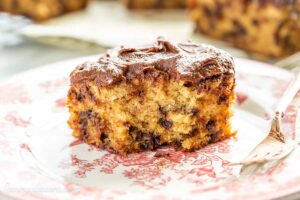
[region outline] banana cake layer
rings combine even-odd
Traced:
[[[88,0],[0,0],[0,11],[12,13],[12,14],[23,15],[32,19],[35,21],[43,21],[67,13],[83,9],[87,6],[88,2]]]
[[[196,27],[196,31],[218,39],[226,41],[235,46],[260,55],[264,57],[283,57],[294,53],[300,50],[300,0],[234,0],[188,0],[188,2],[191,18],[195,21]]]
[[[177,149],[188,151],[197,150],[208,144],[220,141],[233,135],[230,123],[230,119],[233,113],[233,108],[235,80],[234,62],[231,56],[223,51],[208,45],[189,42],[183,43],[174,43],[159,37],[152,45],[136,48],[128,48],[122,47],[110,50],[96,62],[88,62],[78,66],[71,74],[71,84],[68,95],[67,104],[71,115],[68,121],[74,136],[88,143],[122,155],[147,150],[153,150],[163,145],[172,146]]]

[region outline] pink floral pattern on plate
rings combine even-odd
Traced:
[[[268,164],[244,176],[239,178],[239,167],[234,167],[229,165],[233,159],[246,155],[256,143],[263,138],[263,127],[267,126],[264,119],[269,117],[273,108],[292,76],[289,72],[261,63],[236,58],[237,68],[237,102],[236,107],[237,113],[233,121],[239,133],[236,137],[225,141],[210,145],[200,151],[187,153],[168,148],[164,148],[151,152],[145,152],[124,157],[109,153],[87,145],[80,141],[73,138],[66,124],[68,115],[65,103],[65,98],[68,88],[68,74],[72,71],[72,67],[86,60],[95,60],[96,56],[67,61],[50,65],[15,76],[0,84],[0,178],[0,197],[15,199],[120,199],[193,199],[197,198],[208,199],[260,199],[281,197],[300,191],[300,173],[297,167],[300,163],[300,151],[298,147],[293,154],[279,164]],[[298,141],[298,128],[296,124],[299,107],[299,98],[298,96],[288,109],[283,121],[284,130]],[[21,79],[25,82],[22,86],[15,84]],[[30,80],[27,85],[25,80]]]

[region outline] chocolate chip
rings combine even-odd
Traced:
[[[200,131],[196,128],[195,128],[191,130],[186,136],[190,138],[191,137],[192,137],[196,136],[199,132]]]
[[[88,124],[88,122],[86,118],[81,118],[79,122],[79,123],[82,127],[86,127]]]
[[[193,108],[191,111],[192,115],[195,115],[199,113],[201,111],[197,108]]]
[[[141,124],[143,128],[147,127],[149,123],[145,121],[142,121]]]
[[[81,98],[80,96],[79,99],[83,100],[83,98],[93,102],[97,104],[100,103],[97,101],[99,101],[96,97],[91,90],[91,89],[86,83],[80,90],[82,94]]]
[[[175,149],[179,149],[182,148],[182,142],[180,140],[176,140],[172,142],[172,146],[173,145]]]
[[[164,108],[159,105],[159,111],[162,115],[166,116],[167,113]]]
[[[218,137],[220,134],[220,132],[214,132],[216,133],[212,133],[210,136],[209,144],[210,143],[211,145],[211,143],[215,143],[216,142]]]
[[[260,23],[260,21],[256,19],[252,19],[252,23],[254,26],[258,26]]]
[[[122,123],[124,124],[122,125],[130,127],[130,123],[126,121]]]
[[[137,93],[139,97],[143,98],[144,96],[144,91],[143,90],[139,90]]]
[[[146,140],[147,144],[148,144],[148,148],[151,150],[155,149],[159,147],[160,139],[159,137],[152,135],[154,134],[149,134],[147,139],[148,139],[150,140]]]
[[[216,3],[216,6],[213,8],[211,8],[207,6],[203,6],[203,10],[205,14],[208,18],[209,20],[209,24],[210,28],[214,28],[217,21],[223,18],[223,5],[219,3]]]
[[[232,19],[233,26],[234,24],[234,29],[233,31],[225,32],[223,35],[223,39],[226,40],[230,39],[231,40],[235,40],[242,35],[245,35],[247,32],[245,28],[238,20],[234,19],[233,21]]]
[[[105,139],[109,138],[108,137],[106,133],[101,133],[100,138],[101,142],[104,143]]]
[[[139,146],[141,150],[148,150],[148,146],[149,147],[147,143],[141,143]]]
[[[160,136],[156,136],[152,135],[152,139],[153,147],[156,148],[160,145],[161,141],[160,140]]]
[[[218,18],[218,19],[222,19],[223,17],[223,8],[222,4],[221,4],[217,2],[216,7],[214,11],[214,16]]]
[[[210,132],[214,131],[216,123],[216,121],[212,119],[208,121],[206,125],[206,129]]]
[[[197,82],[198,87],[197,90],[200,91],[209,91],[210,89],[210,84],[208,84],[208,82],[204,80],[201,80]],[[212,77],[211,80],[213,79]]]
[[[222,80],[221,87],[223,87],[225,88],[229,86],[229,82],[228,79],[225,78]]]
[[[136,136],[135,140],[140,142],[141,141],[145,140],[146,135],[147,134],[141,131],[138,131],[136,135]]]
[[[88,122],[88,118],[89,120],[92,116],[93,115],[92,110],[89,110],[85,111],[79,112],[79,116],[80,120],[79,122],[81,125],[82,126],[87,126]]]
[[[134,126],[129,126],[129,135],[131,136],[132,140],[138,142],[139,144],[139,148],[142,150],[152,150],[158,148],[161,144],[160,136],[157,136],[150,132],[145,132],[141,130]]]
[[[212,16],[212,12],[210,8],[209,7],[205,5],[204,7],[203,5],[203,9],[206,16],[210,18]]]
[[[152,150],[158,148],[160,145],[160,136],[156,136],[152,133],[147,133],[139,131],[136,137],[136,140],[141,144],[139,145],[141,150]]]
[[[151,75],[151,70],[145,70],[143,71],[144,77],[150,77]]]
[[[172,122],[162,118],[159,119],[159,124],[166,129],[168,129],[172,128],[173,124]]]
[[[274,40],[277,45],[283,47],[281,48],[286,48],[290,46],[292,46],[288,44],[290,43],[289,40],[290,40],[288,36],[288,35],[283,36],[282,31],[286,26],[287,21],[283,21],[279,23],[278,24],[274,34]]]
[[[129,133],[130,133],[136,130],[136,127],[132,126],[129,126]]]
[[[84,95],[81,93],[76,93],[76,100],[79,101],[83,100],[84,99]]]
[[[145,135],[144,135],[145,133],[139,130],[137,127],[133,126],[129,126],[129,127],[128,131],[130,136],[131,136],[132,140],[140,142],[144,140]]]
[[[192,82],[185,82],[184,85],[184,87],[192,87],[193,86]]]
[[[83,111],[79,113],[80,117],[83,118],[92,118],[90,117],[94,114],[93,113],[91,109],[85,111]]]
[[[220,96],[218,100],[218,103],[221,104],[222,103],[226,103],[228,99],[229,98],[225,95],[224,94],[220,95]]]
[[[239,35],[244,35],[246,33],[246,29],[245,28],[238,20],[235,19],[232,21],[235,27],[235,29],[234,33],[238,36]]]
[[[132,92],[131,93],[132,96],[137,96],[143,99],[144,97],[144,91],[142,89],[138,89]]]
[[[86,127],[84,127],[81,129],[82,135],[82,137],[83,141],[87,141],[88,135],[89,137],[89,133]]]

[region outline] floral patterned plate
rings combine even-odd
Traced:
[[[240,174],[240,166],[231,166],[230,162],[237,161],[245,156],[266,136],[269,124],[267,120],[272,112],[274,107],[293,75],[287,71],[261,63],[242,59],[236,59],[237,85],[237,98],[233,123],[234,127],[238,132],[236,137],[209,146],[196,152],[186,153],[167,148],[163,148],[156,151],[133,154],[123,157],[86,145],[72,137],[66,122],[68,115],[67,109],[64,103],[69,84],[68,76],[76,65],[87,60],[96,60],[98,56],[93,56],[52,64],[22,73],[0,83],[0,199],[25,199],[29,200],[40,199],[149,199],[157,200],[174,199],[261,199],[278,198],[297,193],[300,189],[300,150],[299,146],[288,158],[279,163],[269,163],[244,174]],[[283,130],[298,141],[296,122],[300,103],[300,97],[296,97],[292,104],[290,105],[283,121]]]

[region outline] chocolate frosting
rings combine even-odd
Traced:
[[[174,43],[159,37],[153,45],[146,46],[139,48],[128,48],[122,47],[114,49],[108,50],[106,54],[100,57],[99,62],[87,62],[77,67],[71,74],[71,83],[74,84],[84,81],[93,81],[100,86],[106,86],[125,81],[129,82],[135,80],[147,79],[158,80],[162,78],[169,80],[183,80],[188,82],[191,84],[196,84],[208,78],[224,74],[234,74],[234,65],[233,58],[226,52],[209,45],[201,44],[196,44],[191,42],[181,43]]]

